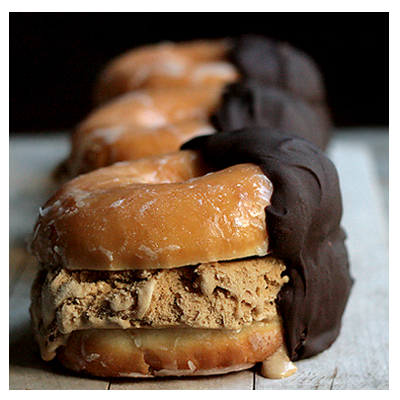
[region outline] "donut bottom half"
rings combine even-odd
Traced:
[[[92,329],[76,331],[71,333],[65,345],[58,348],[57,353],[58,358],[64,366],[77,372],[84,372],[91,375],[107,377],[141,377],[164,376],[207,375],[219,374],[242,370],[250,368],[257,362],[262,362],[275,353],[283,344],[283,333],[279,317],[269,323],[255,322],[237,331],[210,329],[182,328],[144,329]]]

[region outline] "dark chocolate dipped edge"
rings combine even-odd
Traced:
[[[251,34],[246,34],[232,40],[233,44],[232,48],[228,55],[228,60],[236,66],[244,77],[248,77],[270,87],[279,87],[307,100],[313,102],[325,101],[325,89],[323,79],[318,67],[314,60],[306,53],[288,43],[279,41],[259,35]]]
[[[330,117],[327,107],[322,104],[311,104],[302,98],[295,97],[289,92],[276,87],[270,87],[263,85],[256,81],[248,79],[243,79],[239,82],[227,86],[222,96],[219,106],[210,119],[217,131],[226,131],[242,129],[246,127],[257,126],[263,126],[296,132],[299,136],[311,141],[318,147],[325,150],[329,141],[332,131],[332,126]]]
[[[228,60],[237,67],[241,75],[239,81],[226,86],[218,107],[210,119],[217,131],[230,131],[255,126],[263,126],[288,130],[310,141],[323,150],[325,150],[332,134],[332,123],[329,109],[327,105],[324,81],[317,65],[309,55],[287,43],[277,41],[260,35],[247,34],[231,40],[233,44],[228,56]]]
[[[251,162],[259,165],[265,174],[272,181],[274,188],[270,206],[266,208],[266,217],[270,243],[271,254],[284,260],[286,264],[289,281],[280,292],[277,302],[284,326],[287,347],[291,361],[310,357],[330,347],[339,334],[342,316],[349,296],[353,281],[350,275],[348,257],[344,242],[346,236],[340,225],[342,213],[342,204],[337,171],[330,159],[319,149],[310,142],[283,131],[262,127],[253,127],[236,131],[222,132],[212,135],[198,137],[184,144],[181,148],[198,150],[208,163],[219,169],[237,164]]]

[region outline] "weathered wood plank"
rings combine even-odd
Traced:
[[[38,213],[38,208],[44,204],[44,203],[57,187],[51,178],[54,169],[65,156],[68,150],[66,136],[62,135],[59,137],[53,136],[17,138],[10,141],[9,161],[10,177],[9,193],[10,225],[10,241],[14,244],[17,240],[19,244],[26,243]]]
[[[351,351],[345,347],[341,348],[341,356],[347,361],[340,364],[339,373],[333,389],[388,389],[389,381],[389,282],[388,223],[384,209],[386,200],[382,197],[371,149],[365,142],[360,143],[353,135],[341,140],[332,150],[342,181],[344,208],[343,224],[348,233],[348,241],[350,257],[355,283],[350,305],[347,310],[345,323],[348,327],[344,337],[349,344]],[[342,376],[349,377],[347,381],[338,378]]]
[[[253,384],[254,374],[252,370],[224,375],[204,377],[162,378],[164,379],[154,378],[136,380],[122,381],[112,380],[110,388],[112,390],[253,390]]]
[[[383,211],[383,204],[378,188],[373,160],[369,148],[358,141],[344,138],[336,141],[332,147],[331,153],[340,175],[344,206],[343,225],[348,234],[348,246],[352,272],[356,281],[344,316],[341,335],[331,348],[314,358],[296,363],[299,369],[298,373],[287,379],[276,381],[267,380],[256,374],[256,389],[388,389],[388,253],[387,228]]]
[[[24,244],[13,244],[9,250],[9,295],[11,296],[14,291],[15,286],[22,273],[27,266],[32,264],[36,264],[36,260],[28,253]]]

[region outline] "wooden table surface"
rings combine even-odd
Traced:
[[[11,136],[9,165],[10,171],[9,282],[9,327],[10,333],[9,352],[9,389],[74,389],[127,390],[222,389],[242,390],[301,389],[389,389],[389,307],[388,284],[388,130],[359,129],[338,130],[328,151],[336,165],[340,175],[344,206],[343,225],[348,234],[348,244],[352,273],[355,283],[344,317],[341,335],[331,348],[314,358],[297,362],[298,372],[292,377],[281,380],[271,380],[263,378],[257,369],[213,377],[138,379],[125,380],[115,379],[96,379],[77,375],[66,370],[55,362],[46,363],[41,360],[30,331],[29,306],[30,287],[36,271],[36,263],[26,251],[26,244],[38,211],[53,190],[50,175],[53,169],[66,155],[69,149],[68,137],[64,134]]]

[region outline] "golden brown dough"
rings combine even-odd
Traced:
[[[101,73],[95,87],[95,100],[97,104],[105,102],[118,95],[145,87],[157,87],[172,88],[186,86],[210,86],[221,87],[238,79],[239,73],[233,65],[227,62],[226,57],[231,45],[228,40],[196,40],[191,42],[179,43],[164,42],[159,44],[140,47],[127,52],[112,60]]]
[[[52,265],[62,264],[69,269],[118,270],[127,269],[172,268],[199,263],[266,255],[268,251],[268,238],[265,219],[265,209],[270,203],[272,185],[261,169],[253,164],[243,164],[182,182],[158,183],[141,183],[140,176],[130,175],[129,170],[137,167],[133,162],[95,171],[68,182],[43,208],[35,230],[32,246],[32,251],[41,262]],[[187,157],[188,153],[182,152],[175,157]]]
[[[138,91],[127,93],[107,103],[93,111],[78,127],[78,131],[82,132],[86,132],[111,126],[116,126],[133,125],[139,128],[155,128],[175,123],[186,120],[208,117],[218,103],[221,92],[221,88],[209,87],[176,87],[172,89],[158,88],[149,88]]]
[[[95,330],[77,331],[70,335],[66,345],[59,348],[59,358],[66,367],[79,372],[83,371],[93,375],[112,377],[182,376],[187,375],[209,375],[218,374],[251,368],[255,363],[263,361],[275,352],[283,344],[283,335],[280,322],[271,322],[266,324],[258,323],[244,328],[238,332],[229,332],[218,330],[186,329],[132,330]]]
[[[165,154],[173,151],[177,151],[183,143],[198,135],[211,133],[215,130],[210,124],[201,118],[197,118],[183,121],[168,125],[154,128],[139,128],[134,125],[116,126],[97,129],[88,132],[79,136],[79,140],[74,140],[74,145],[69,159],[65,164],[66,172],[71,178],[121,161],[134,160],[155,155]]]
[[[144,157],[178,151],[182,144],[197,135],[213,133],[215,130],[208,119],[218,104],[222,88],[206,86],[202,87],[150,88],[125,94],[92,111],[76,128],[72,134],[72,145],[70,155],[63,165],[60,175],[69,178],[121,161],[134,160]]]

